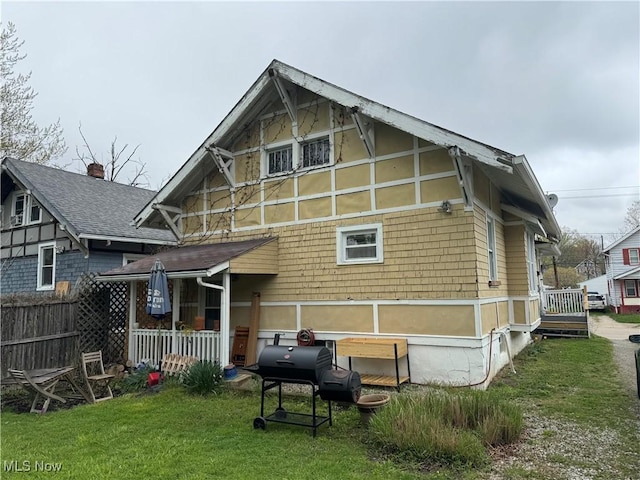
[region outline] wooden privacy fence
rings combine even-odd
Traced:
[[[0,329],[1,337],[1,376],[6,377],[8,368],[28,369],[51,368],[78,364],[81,352],[102,350],[104,363],[123,363],[126,358],[127,290],[125,283],[100,283],[95,280],[95,274],[83,275],[76,285],[74,296],[66,298],[35,296],[29,298],[13,299],[0,305],[1,325]]]
[[[66,365],[74,365],[77,361],[79,349],[79,333],[76,329],[77,302],[53,301],[36,305],[2,305],[0,309],[1,321],[1,371],[2,377],[7,376],[7,368],[30,369],[49,368]]]

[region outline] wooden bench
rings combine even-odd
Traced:
[[[336,341],[336,361],[338,356],[345,356],[349,357],[349,369],[352,369],[352,357],[395,360],[395,376],[368,374],[364,374],[360,372],[361,382],[364,385],[368,385],[394,387],[399,390],[402,383],[410,383],[410,371],[408,347],[407,340],[403,338],[350,337]],[[399,366],[399,359],[406,357],[407,375],[400,375]]]
[[[161,371],[166,376],[170,376],[182,373],[192,365],[199,361],[198,357],[192,356],[181,355],[173,353],[168,353],[163,357],[161,365]]]

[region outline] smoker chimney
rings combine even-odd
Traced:
[[[87,175],[90,176],[101,179],[104,179],[104,170],[103,165],[102,165],[98,163],[92,163],[87,166]]]

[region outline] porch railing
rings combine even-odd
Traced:
[[[564,289],[562,290],[545,290],[543,294],[543,305],[544,315],[576,315],[585,314],[583,289]]]
[[[143,360],[157,365],[166,353],[176,353],[182,355],[196,356],[201,360],[220,362],[220,332],[214,331],[195,331],[186,333],[182,331],[175,331],[175,338],[173,330],[143,329],[132,329],[133,342],[130,349],[130,357],[135,365]]]

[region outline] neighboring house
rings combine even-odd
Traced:
[[[607,278],[606,274],[584,281],[578,284],[580,288],[586,286],[588,292],[598,292],[604,296],[608,297],[608,287]]]
[[[161,247],[177,245],[176,239],[170,231],[146,228],[136,229],[131,223],[136,213],[154,196],[155,192],[103,180],[103,167],[98,164],[90,164],[87,176],[33,163],[6,158],[1,163],[1,179],[2,185],[0,293],[52,292],[58,282],[68,282],[71,288],[81,274],[102,272],[149,254]]]
[[[629,232],[621,238],[607,247],[603,252],[605,256],[606,273],[608,284],[608,291],[610,298],[610,305],[615,308],[616,313],[640,313],[640,226]]]
[[[237,325],[248,325],[256,291],[260,293],[259,349],[272,341],[275,333],[286,333],[280,343],[294,342],[299,329],[313,329],[316,339],[332,347],[335,341],[347,337],[404,337],[409,341],[411,381],[484,385],[531,340],[530,332],[540,323],[538,248],[554,252],[561,232],[548,201],[524,155],[517,156],[451,132],[362,97],[274,60],[239,102],[158,194],[135,217],[140,227],[163,227],[167,224],[186,245],[159,255],[173,284],[173,322],[190,322],[194,314],[221,320],[221,331],[194,332],[192,339],[215,338],[214,360],[229,363],[229,336]],[[154,261],[152,257],[105,273],[104,281],[144,282]],[[144,358],[142,338],[156,338],[152,330],[134,330],[130,339],[130,356]],[[359,360],[353,369],[393,374],[393,362]],[[178,350],[187,347],[180,332],[168,332]]]
[[[575,268],[576,272],[583,278],[592,279],[601,275],[601,269],[594,260],[587,259],[579,263]]]

